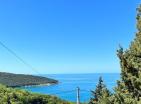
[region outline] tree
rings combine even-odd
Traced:
[[[0,104],[71,104],[73,103],[62,100],[59,98],[55,96],[48,95],[36,94],[29,92],[23,90],[17,89],[12,88],[1,85],[0,86]]]
[[[139,100],[140,100],[141,94],[141,6],[136,10],[138,11],[137,16],[137,30],[138,30],[136,34],[136,36],[133,42],[131,42],[130,48],[125,51],[123,51],[123,48],[121,48],[118,50],[118,54],[117,54],[120,60],[121,70],[121,80],[122,78],[121,82],[125,85],[126,89],[132,96],[133,97],[138,99]]]
[[[120,79],[117,83],[117,85],[115,88],[115,92],[111,95],[106,95],[105,97],[104,85],[102,85],[103,82],[100,77],[99,83],[95,91],[91,92],[93,93],[93,98],[91,98],[91,100],[90,104],[141,104],[141,5],[138,9],[137,7],[137,18],[136,16],[137,22],[137,31],[135,39],[131,42],[131,44],[127,50],[124,50],[120,45],[119,51],[118,49],[117,54],[120,60],[121,70],[121,81]],[[108,92],[107,94],[109,94]]]
[[[98,85],[97,85],[95,90],[90,92],[92,93],[92,95],[91,99],[89,103],[90,104],[97,104],[100,100],[101,102],[104,97],[104,99],[106,98],[111,95],[110,94],[109,90],[108,90],[103,82],[102,77],[100,77],[99,80]],[[106,104],[106,103],[105,102],[105,104]]]

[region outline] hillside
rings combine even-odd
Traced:
[[[20,74],[14,74],[10,73],[0,72],[0,84],[1,84],[12,87],[18,87],[23,86],[34,85],[49,84],[54,84],[58,83],[58,81],[53,79],[48,78],[39,76],[28,75]]]
[[[45,95],[30,93],[29,92],[17,89],[11,88],[6,87],[2,85],[0,85],[0,102],[1,102],[0,104],[72,104],[72,103],[62,100],[54,96],[49,95]]]

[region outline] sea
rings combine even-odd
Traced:
[[[52,78],[57,80],[60,82],[57,84],[51,85],[47,86],[47,85],[40,86],[22,87],[22,89],[36,93],[47,94],[54,95],[60,97],[62,99],[74,102],[76,102],[77,98],[77,93],[79,87],[80,98],[80,101],[83,102],[87,102],[89,101],[92,94],[91,91],[95,89],[99,79],[99,77],[102,77],[104,82],[104,83],[108,89],[112,92],[114,91],[114,87],[116,86],[117,80],[120,80],[120,74],[118,73],[96,73],[94,74],[52,74],[40,75],[42,76]]]

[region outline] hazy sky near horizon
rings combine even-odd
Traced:
[[[120,68],[119,61],[116,55],[116,50],[120,44],[125,48],[127,48],[131,40],[133,40],[136,29],[136,22],[135,18],[136,14],[136,7],[140,4],[139,0],[75,0],[0,0],[0,40],[6,45],[14,51],[22,58],[36,68],[39,72],[44,74],[61,73],[113,73],[120,72]],[[26,73],[31,74],[36,73],[26,66],[1,46],[0,47],[0,71],[18,73]]]

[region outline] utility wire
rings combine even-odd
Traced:
[[[75,90],[70,90],[68,91],[63,91],[55,93],[54,92],[55,95],[60,94],[71,93],[77,91]],[[87,90],[83,89],[79,91],[85,92],[89,92],[90,94],[90,90]]]
[[[69,91],[65,91],[54,93],[55,95],[60,94],[70,93],[75,92],[75,90],[71,90]]]
[[[83,90],[79,90],[81,91],[88,92],[92,92],[89,90],[81,89]]]
[[[14,56],[26,66],[32,70],[33,71],[37,73],[38,74],[40,74],[33,66],[28,63],[18,55],[11,49],[4,44],[4,43],[0,41],[0,45],[3,47],[10,53]]]

